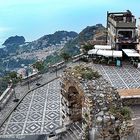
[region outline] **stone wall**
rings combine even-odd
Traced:
[[[61,99],[62,105],[62,115],[63,125],[69,124],[78,121],[82,120],[82,139],[85,140],[90,138],[91,132],[92,130],[92,138],[94,135],[94,139],[99,140],[97,139],[104,138],[113,139],[122,137],[132,131],[133,126],[131,125],[131,121],[126,119],[122,112],[123,108],[122,104],[121,99],[116,89],[113,88],[102,76],[98,76],[97,72],[92,72],[91,71],[92,70],[83,66],[79,66],[79,68],[68,68],[64,73],[61,78],[61,95],[62,95]],[[90,72],[94,75],[91,77]],[[88,76],[85,76],[85,73],[89,75]],[[90,79],[85,78],[87,77],[91,78]],[[83,72],[84,74],[84,79],[83,76]]]

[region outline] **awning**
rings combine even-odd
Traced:
[[[113,57],[122,57],[122,51],[113,51]]]
[[[133,49],[121,49],[126,53],[136,53],[137,51]]]
[[[113,55],[112,56],[112,51],[110,50],[100,50],[96,53],[99,55],[105,56],[108,57],[112,57]]]
[[[96,49],[100,49],[111,50],[111,46],[109,45],[95,45],[94,48]]]
[[[89,54],[97,54],[98,49],[91,49],[93,50],[89,50],[88,53]]]
[[[123,49],[123,52],[129,57],[140,57],[140,55],[139,52],[138,54],[136,50],[132,49]]]
[[[97,49],[93,49],[89,51],[88,54],[94,54],[103,56],[108,57],[122,57],[122,51],[110,50],[105,50]]]

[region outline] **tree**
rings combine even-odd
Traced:
[[[37,69],[38,71],[42,71],[44,68],[44,63],[41,61],[37,61],[37,62],[33,64],[33,67]]]
[[[71,57],[68,53],[64,52],[63,53],[62,51],[61,56],[64,60],[65,61],[67,62]]]
[[[13,71],[14,72],[10,72],[8,75],[9,79],[9,81],[12,80],[12,83],[15,84],[18,82],[19,82],[19,80],[17,76],[17,73]]]
[[[10,71],[9,76],[11,79],[17,78],[17,73],[15,72],[11,72]]]
[[[82,48],[84,54],[87,54],[89,50],[93,49],[94,47],[95,46],[88,44],[90,45],[84,45]]]

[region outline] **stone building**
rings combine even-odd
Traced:
[[[136,20],[134,15],[128,10],[125,12],[119,12],[111,13],[107,12],[107,29],[108,33],[107,38],[108,44],[112,46],[112,48],[117,50],[128,49],[136,49],[136,46],[138,43],[136,29]]]
[[[95,71],[88,67],[85,67],[81,65],[82,66],[77,66],[74,68],[68,68],[64,73],[61,78],[61,90],[62,118],[62,122],[64,127],[68,126],[72,127],[71,126],[78,122],[81,122],[81,126],[82,130],[81,134],[79,135],[77,139],[82,140],[80,139],[87,140],[99,140],[104,139],[111,140],[115,140],[123,138],[132,132],[133,127],[130,116],[125,116],[124,109],[123,105],[122,104],[121,99],[116,89],[115,89],[101,76]],[[61,135],[60,135],[59,139],[62,139],[63,134]],[[69,138],[68,138],[65,135],[65,139],[71,139]],[[73,133],[71,132],[75,130],[70,130],[72,131],[68,133]],[[69,129],[66,130],[69,131]]]

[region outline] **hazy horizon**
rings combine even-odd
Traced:
[[[44,35],[54,33],[55,31],[62,30],[79,32],[87,26],[91,26],[100,23],[104,25],[105,27],[106,23],[106,13],[107,11],[114,12],[125,11],[129,9],[136,17],[137,21],[137,25],[138,23],[138,17],[140,17],[139,7],[140,5],[140,1],[136,0],[122,0],[124,1],[118,0],[106,0],[108,1],[102,0],[95,1],[91,0],[87,1],[88,0],[76,0],[78,1],[72,0],[26,0],[22,1],[16,0],[6,0],[0,3],[0,46],[8,37],[17,35],[25,37],[26,41],[32,41]]]

